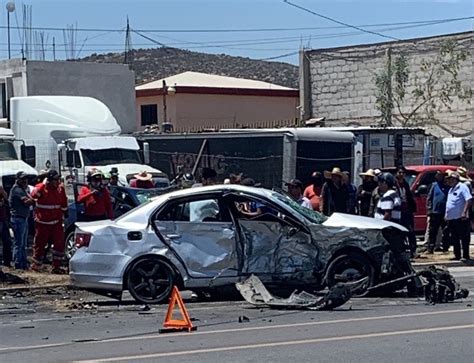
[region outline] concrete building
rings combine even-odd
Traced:
[[[413,79],[417,76],[422,83],[426,74],[421,68],[424,60],[433,60],[439,53],[440,45],[447,40],[452,40],[468,52],[468,57],[462,64],[459,73],[459,78],[464,86],[469,86],[474,90],[474,67],[472,55],[472,44],[474,31],[462,33],[392,42],[312,50],[303,50],[300,54],[300,102],[303,120],[325,117],[325,126],[366,126],[373,125],[381,120],[380,113],[376,108],[376,96],[375,75],[381,71],[386,63],[386,51],[391,48],[392,58],[401,53],[407,57],[411,83],[408,84],[408,93],[414,88]],[[466,136],[472,132],[473,108],[474,104],[455,101],[451,112],[443,111],[437,115],[444,129],[435,127],[426,131],[436,135],[447,135],[449,130],[453,135]],[[402,126],[396,122],[393,126]]]
[[[124,133],[135,131],[135,100],[134,89],[135,85],[134,72],[130,70],[127,65],[74,62],[64,61],[35,61],[14,59],[10,60],[0,61],[0,84],[2,117],[6,119],[8,101],[11,97],[22,96],[56,95],[79,96],[88,96],[96,98],[107,105],[117,120]]]
[[[165,123],[171,124],[174,130],[189,131],[207,128],[269,127],[294,124],[298,114],[297,107],[299,102],[298,90],[260,81],[213,75],[195,72],[185,72],[180,74],[141,85],[136,87],[136,96],[137,128],[143,131],[147,126],[156,124],[160,127]]]

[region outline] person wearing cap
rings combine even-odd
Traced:
[[[46,247],[51,240],[53,247],[52,273],[61,274],[66,272],[61,269],[62,260],[64,256],[64,240],[63,217],[67,214],[68,208],[67,198],[64,190],[61,186],[59,173],[55,170],[49,170],[46,177],[46,181],[35,186],[31,196],[35,199],[36,203],[35,208],[35,234],[33,248],[33,260],[32,269],[36,271],[41,271]]]
[[[448,184],[450,187],[447,198],[446,207],[445,218],[447,225],[448,232],[450,235],[454,251],[454,260],[466,260],[470,259],[469,247],[470,239],[470,233],[469,212],[472,202],[472,196],[468,188],[465,184],[460,182],[460,175],[456,172],[449,172],[447,178]],[[461,254],[461,247],[462,249],[462,257]]]
[[[133,176],[135,177],[130,182],[130,187],[132,188],[147,189],[152,189],[155,187],[153,182],[152,179],[152,174],[149,173],[145,170]]]
[[[401,207],[401,224],[409,230],[408,237],[412,254],[415,254],[417,246],[416,241],[416,236],[414,230],[414,214],[416,211],[416,203],[415,201],[409,185],[405,178],[406,176],[406,168],[403,166],[398,166],[396,174],[396,182],[395,186],[402,202]]]
[[[84,186],[80,189],[77,203],[84,203],[84,217],[85,221],[95,221],[109,219],[113,219],[113,211],[111,197],[109,191],[102,185],[102,172],[96,169],[91,171],[88,177],[89,182],[88,186]]]
[[[372,195],[373,192],[377,186],[377,182],[375,180],[376,175],[373,169],[369,169],[365,172],[358,175],[362,178],[362,184],[357,188],[356,198],[359,209],[359,215],[364,216],[369,216],[370,207]]]
[[[28,236],[28,218],[30,214],[30,206],[34,205],[35,203],[28,191],[28,187],[27,174],[22,171],[16,172],[16,182],[10,191],[9,197],[9,201],[11,217],[10,219],[14,235],[13,252],[14,268],[24,270],[28,269],[28,265],[26,252]]]
[[[288,182],[284,184],[288,187],[288,190],[289,194],[293,197],[300,206],[310,209],[312,209],[312,207],[311,203],[309,199],[303,196],[303,186],[302,182],[298,179],[293,179]]]
[[[318,171],[314,171],[311,176],[311,184],[306,187],[303,193],[303,196],[309,199],[311,203],[313,210],[320,212],[320,199],[323,183],[324,185],[324,179],[322,173]]]
[[[334,167],[331,172],[327,171],[324,172],[324,175],[327,180],[324,184],[322,188],[320,202],[320,207],[323,214],[329,216],[335,212],[347,213],[347,204],[348,194],[346,188],[342,182],[343,174],[340,168]]]
[[[113,187],[118,186],[119,184],[119,175],[118,170],[116,167],[112,167],[109,173],[110,175],[109,185]]]
[[[427,210],[427,228],[428,232],[427,245],[427,253],[432,254],[435,250],[438,233],[440,228],[442,229],[442,251],[448,251],[449,247],[445,231],[445,223],[444,218],[446,210],[447,195],[449,188],[445,182],[445,175],[442,171],[438,170],[435,175],[435,182],[433,182],[427,196],[426,204]]]
[[[395,179],[393,175],[389,173],[383,173],[378,176],[378,187],[381,194],[382,192],[382,196],[378,201],[374,216],[375,219],[379,219],[389,221],[400,224],[401,220],[401,200],[395,188]]]

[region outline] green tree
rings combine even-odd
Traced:
[[[425,126],[439,124],[438,114],[444,112],[450,112],[456,99],[462,102],[471,103],[472,91],[469,86],[463,85],[459,77],[460,67],[469,54],[465,49],[460,48],[455,41],[449,40],[442,43],[439,52],[435,58],[430,60],[423,59],[420,66],[421,74],[412,76],[409,71],[408,60],[404,54],[399,54],[392,58],[391,50],[387,51],[385,67],[375,76],[375,84],[377,89],[376,100],[376,107],[381,113],[382,125],[392,126],[394,118],[401,126]]]

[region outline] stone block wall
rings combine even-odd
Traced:
[[[391,47],[393,59],[402,52],[408,60],[411,83],[415,74],[419,77],[426,75],[420,69],[422,61],[433,59],[438,55],[441,43],[447,39],[455,39],[460,47],[465,48],[468,52],[468,58],[462,65],[459,78],[465,85],[469,85],[474,91],[474,67],[472,54],[473,46],[473,31],[445,36],[415,39],[406,41],[392,42],[347,47],[316,50],[304,50],[300,55],[300,104],[302,108],[303,119],[326,117],[326,126],[374,125],[381,120],[380,113],[376,108],[376,96],[375,75],[383,69],[386,63],[386,50]],[[458,102],[454,102],[451,112],[443,112],[438,115],[440,123],[457,134],[465,134],[472,129],[473,110],[474,103],[469,104]],[[436,128],[430,131],[436,133],[443,134],[442,130]],[[408,91],[413,90],[413,83],[409,84]],[[394,127],[400,125],[394,119]]]

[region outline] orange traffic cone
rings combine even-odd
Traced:
[[[175,285],[173,288],[168,308],[165,319],[163,325],[165,329],[160,329],[159,332],[164,333],[180,331],[194,331],[198,328],[193,326],[179,291]],[[176,304],[178,304],[182,319],[177,320],[172,318],[173,312]]]

